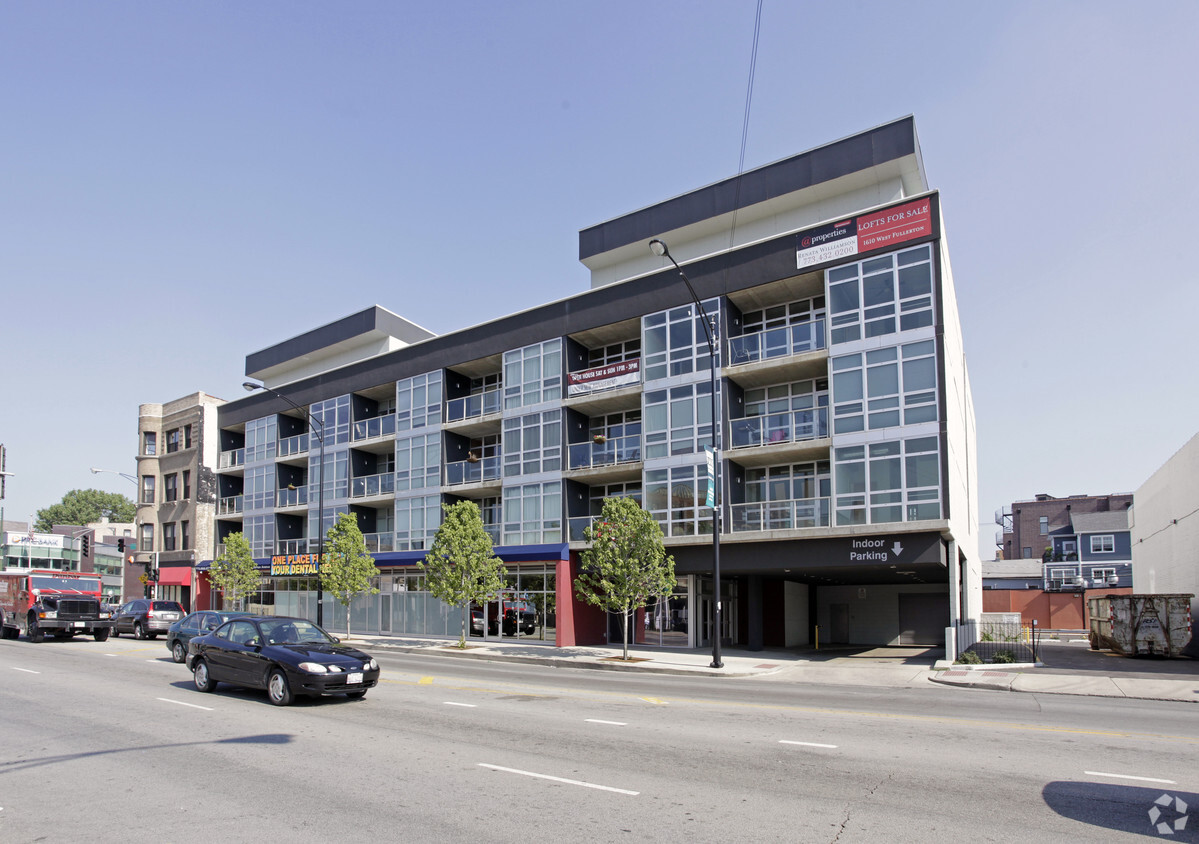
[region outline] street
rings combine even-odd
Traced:
[[[301,700],[287,709],[270,706],[264,693],[223,686],[213,695],[197,693],[184,666],[172,663],[162,641],[80,640],[64,642],[5,641],[0,647],[0,760],[0,840],[9,842],[281,840],[315,842],[362,836],[407,841],[653,840],[658,841],[1089,841],[1160,836],[1151,820],[1172,826],[1168,841],[1197,841],[1199,798],[1199,711],[1191,704],[941,688],[888,689],[799,683],[783,672],[760,678],[718,679],[513,665],[375,650],[384,678],[363,700]]]

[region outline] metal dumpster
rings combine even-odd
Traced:
[[[1089,602],[1090,628],[1090,645],[1092,649],[1108,649],[1128,656],[1151,655],[1170,657],[1178,656],[1191,640],[1191,600],[1194,594],[1114,594],[1090,598]]]

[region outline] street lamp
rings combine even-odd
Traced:
[[[318,544],[316,569],[317,573],[317,625],[323,627],[323,587],[320,577],[320,566],[323,559],[324,529],[324,478],[325,454],[323,432],[324,434],[324,422],[314,417],[309,410],[301,407],[285,395],[264,385],[248,381],[243,383],[243,388],[250,392],[261,390],[271,393],[298,411],[304,414],[312,432],[318,438],[319,448],[318,503]]]
[[[697,308],[710,351],[712,435],[713,464],[711,481],[712,485],[714,614],[714,628],[712,638],[712,668],[722,668],[721,649],[722,618],[721,609],[721,578],[719,548],[720,523],[721,519],[719,434],[721,430],[721,421],[717,396],[718,379],[717,364],[717,313],[707,314],[688,277],[670,253],[665,242],[656,238],[649,241],[649,248],[654,255],[668,259],[682,278]]]
[[[103,473],[109,473],[116,474],[128,480],[136,485],[137,483],[137,478],[132,475],[114,470],[93,467],[89,469],[92,474]]]

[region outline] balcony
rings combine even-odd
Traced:
[[[581,542],[586,541],[585,536],[585,531],[587,527],[597,520],[599,516],[573,517],[567,520],[568,536],[568,542]]]
[[[501,458],[497,456],[483,458],[473,461],[461,461],[445,464],[446,476],[445,485],[450,486],[497,481],[501,478]]]
[[[284,458],[301,455],[307,453],[309,449],[309,435],[307,432],[297,435],[283,438],[278,441],[277,448],[277,458]]]
[[[305,537],[300,539],[278,540],[276,544],[277,551],[277,555],[291,556],[308,554],[309,541]]]
[[[731,506],[730,533],[800,529],[826,527],[830,526],[831,498],[816,498],[735,504]]]
[[[364,539],[367,551],[373,553],[390,552],[395,550],[395,544],[394,533],[390,532],[384,533],[376,533],[362,534]]]
[[[502,392],[498,389],[447,401],[446,418],[447,423],[459,422],[501,412]]]
[[[388,414],[354,422],[352,436],[353,441],[357,442],[377,439],[385,437],[394,437],[395,431],[395,414]]]
[[[283,509],[305,507],[308,502],[308,491],[306,486],[300,486],[298,487],[281,488],[276,490],[276,508]]]
[[[730,448],[735,449],[799,442],[827,438],[829,434],[827,406],[731,420],[731,431]]]
[[[372,498],[394,496],[395,488],[395,472],[389,472],[367,476],[350,478],[350,499]]]
[[[219,456],[218,467],[219,470],[238,468],[244,466],[245,462],[245,448],[240,448],[227,451],[222,451]]]
[[[244,495],[236,495],[220,498],[217,503],[217,516],[240,515],[243,513],[244,505]]]
[[[640,478],[642,455],[641,435],[609,438],[601,442],[590,442],[568,445],[568,472],[570,476],[594,481],[613,482]]]
[[[781,327],[735,337],[729,339],[730,366],[735,366],[826,349],[825,328],[825,319],[818,320]]]

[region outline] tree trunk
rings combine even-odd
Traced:
[[[628,632],[629,622],[628,624],[629,614],[627,610],[622,613],[622,627],[623,649],[623,659],[627,661],[629,659],[628,644]]]
[[[350,625],[351,612],[349,604],[347,602],[346,607],[346,638],[348,642],[351,636]]]
[[[468,610],[464,607],[461,619],[461,627],[459,647],[461,649],[465,649],[466,633],[466,621]]]

